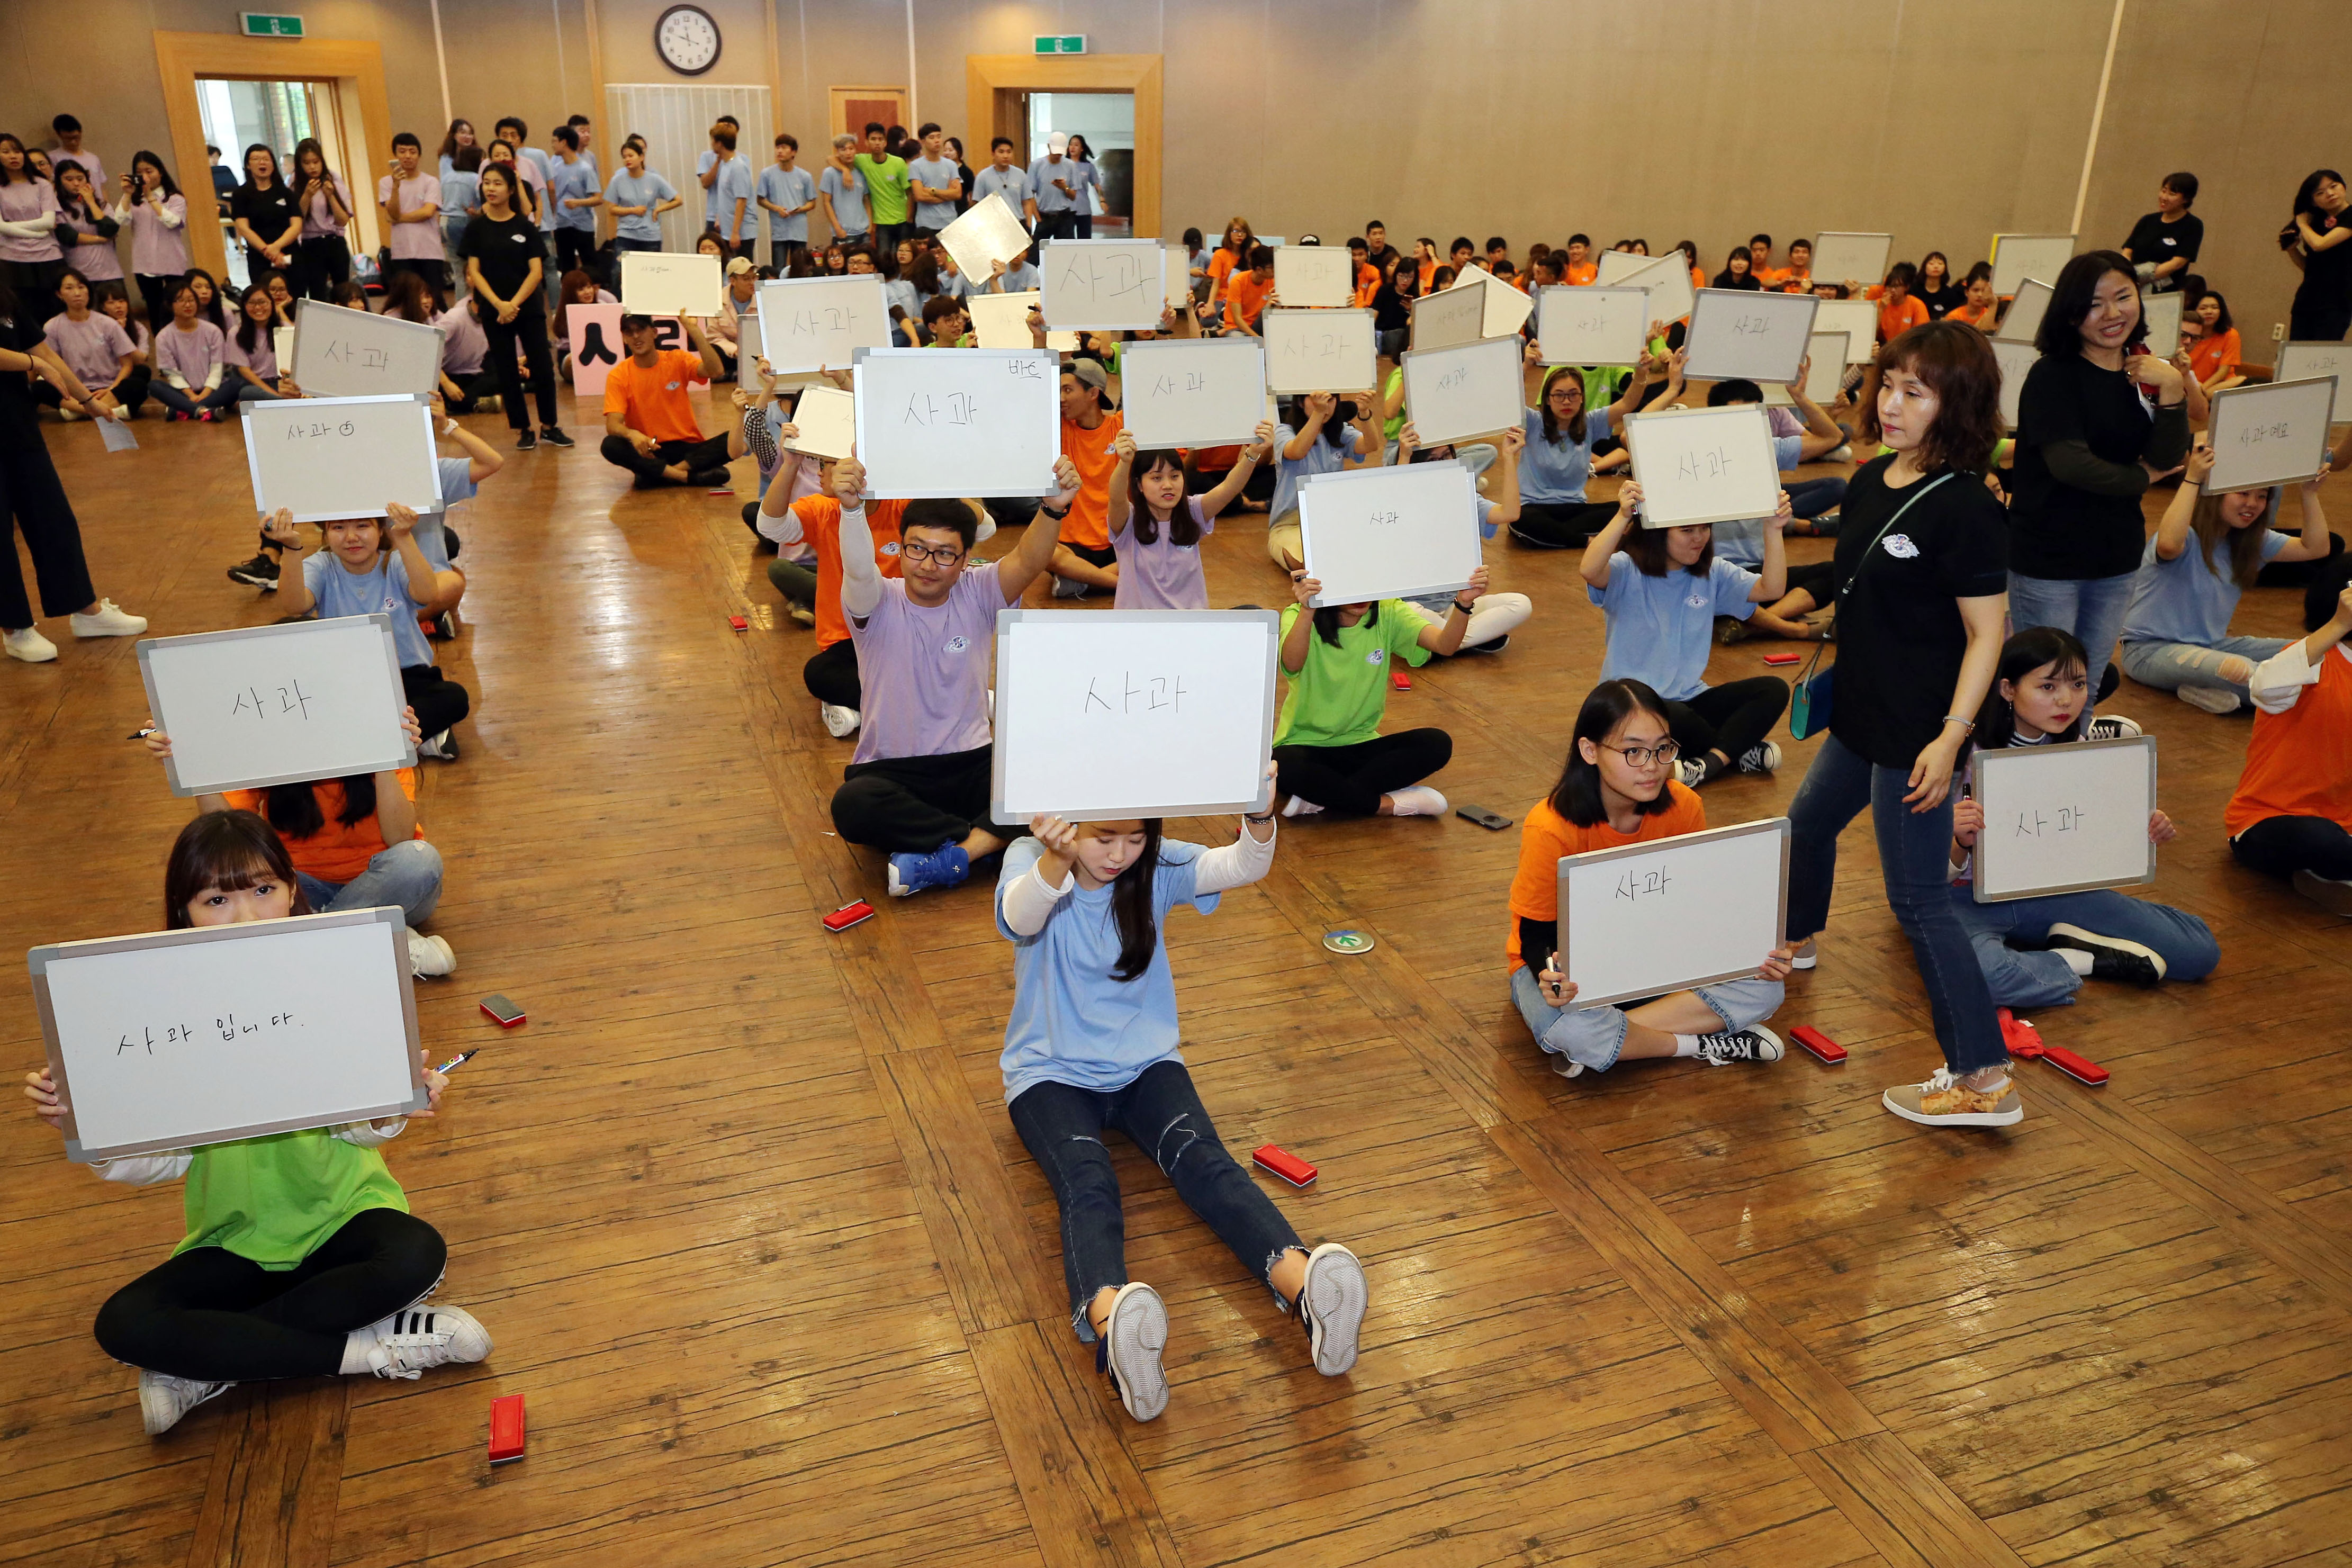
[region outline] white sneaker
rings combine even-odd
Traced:
[[[1164,1412],[1170,1394],[1161,1361],[1169,1334],[1165,1306],[1156,1290],[1146,1283],[1132,1282],[1119,1289],[1109,1310],[1103,1337],[1105,1366],[1126,1409],[1138,1421],[1150,1421]]]
[[[73,613],[69,617],[70,629],[77,637],[135,636],[147,631],[148,620],[122,612],[111,600],[100,599],[96,614]]]
[[[862,719],[860,711],[855,709],[820,702],[820,713],[822,721],[828,733],[835,739],[846,738],[859,728]]]
[[[2234,691],[2192,685],[2185,685],[2177,689],[2175,694],[2178,699],[2187,704],[2211,714],[2224,715],[2236,712],[2242,704],[2239,695]]]
[[[2137,721],[2124,716],[2100,716],[2092,720],[2085,729],[2084,738],[2095,741],[2137,737],[2143,733],[2142,728]]]
[[[162,1436],[178,1423],[190,1410],[236,1386],[231,1383],[210,1383],[142,1370],[139,1376],[138,1390],[144,1430],[149,1436]]]
[[[1695,789],[1700,787],[1706,776],[1705,762],[1696,758],[1678,758],[1673,765],[1675,780],[1688,788]]]
[[[1327,1242],[1314,1248],[1308,1258],[1306,1279],[1296,1305],[1308,1334],[1316,1370],[1327,1376],[1339,1376],[1350,1370],[1357,1359],[1361,1323],[1369,1304],[1369,1284],[1360,1262],[1347,1247]]]
[[[58,648],[34,626],[5,633],[5,650],[9,657],[29,663],[48,662],[58,658]]]
[[[410,929],[406,934],[408,955],[414,977],[443,977],[455,972],[457,963],[453,950],[446,938],[437,935],[426,936]]]
[[[82,419],[86,416],[73,408],[60,406],[56,410],[62,422],[71,422]]]
[[[1433,788],[1423,784],[1388,792],[1393,815],[1398,816],[1421,816],[1442,817],[1449,808],[1444,795]]]
[[[1279,814],[1286,818],[1322,813],[1325,808],[1321,805],[1293,795],[1286,802]]]
[[[1850,443],[1843,443],[1837,447],[1823,455],[1820,461],[1834,463],[1846,463],[1853,461],[1853,448]]]
[[[984,542],[992,537],[997,531],[997,526],[992,518],[984,513],[977,524],[974,540],[975,544]]]
[[[1805,942],[1795,946],[1790,964],[1791,970],[1809,971],[1817,967],[1818,960],[1817,938],[1810,938]]]
[[[1759,743],[1742,753],[1736,763],[1739,771],[1752,773],[1769,773],[1777,770],[1781,761],[1781,752],[1777,743],[1767,741]]]
[[[389,1379],[418,1380],[424,1371],[446,1364],[471,1363],[485,1360],[494,1347],[487,1330],[467,1311],[446,1306],[407,1308],[363,1329],[352,1331],[346,1351],[346,1365],[352,1350],[358,1349],[373,1374]]]

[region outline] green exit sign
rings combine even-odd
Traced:
[[[1055,55],[1084,55],[1087,51],[1087,35],[1035,35],[1034,38],[1034,53],[1038,56]]]
[[[246,36],[253,37],[300,38],[304,36],[303,21],[299,16],[240,13],[241,31]]]

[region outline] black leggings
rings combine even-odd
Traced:
[[[1523,502],[1519,518],[1508,527],[1517,542],[1538,548],[1553,549],[1583,548],[1591,535],[1605,527],[1617,511],[1616,502],[1600,503],[1571,503]]]
[[[2340,881],[2352,880],[2352,836],[2343,826],[2326,818],[2280,816],[2267,818],[2246,828],[2231,840],[2231,852],[2240,863],[2260,873],[2283,879],[2290,879],[2297,870],[2308,870],[2324,879]]]
[[[1441,729],[1424,728],[1380,736],[1366,742],[1342,746],[1276,745],[1271,753],[1277,765],[1277,790],[1336,812],[1375,816],[1382,795],[1414,784],[1442,770],[1451,761],[1452,737]]]
[[[97,597],[88,572],[76,517],[37,430],[27,432],[28,443],[21,447],[0,443],[0,629],[21,630],[36,621],[24,585],[15,543],[7,532],[10,518],[33,558],[44,615],[55,617],[81,610]]]
[[[985,746],[957,753],[884,759],[849,765],[831,803],[831,814],[840,836],[848,842],[896,853],[929,854],[948,844],[960,842],[977,827],[1008,841],[1020,836],[1024,828],[990,822],[993,749]]]
[[[1790,694],[1788,683],[1776,676],[1761,676],[1713,687],[1685,701],[1669,700],[1664,703],[1673,737],[1685,758],[1701,759],[1711,750],[1721,750],[1735,765],[1744,753],[1764,740],[1785,710]]]
[[[483,310],[478,320],[488,344],[488,363],[498,374],[504,411],[510,427],[520,432],[530,428],[521,376],[517,364],[518,342],[527,361],[541,427],[554,427],[558,425],[556,379],[544,315],[534,310],[524,310],[511,322],[499,323],[495,310]]]
[[[443,372],[444,375],[459,388],[460,396],[454,400],[445,399],[448,413],[460,415],[474,412],[482,399],[501,393],[502,384],[495,372],[486,367],[470,373]]]
[[[469,695],[462,686],[443,677],[437,666],[406,666],[400,670],[407,704],[415,710],[421,732],[427,740],[465,719],[470,708]]]
[[[297,297],[332,302],[336,293],[348,279],[351,272],[351,251],[344,237],[329,235],[298,240],[291,258],[289,285]]]
[[[2291,305],[2289,340],[2303,342],[2316,341],[2342,342],[2352,324],[2352,300],[2339,297],[2333,300],[2305,299],[2305,289],[2300,288]]]
[[[441,1279],[446,1245],[433,1226],[394,1209],[370,1208],[353,1216],[291,1270],[270,1270],[217,1247],[201,1246],[179,1254],[118,1290],[100,1310],[93,1331],[102,1351],[116,1361],[165,1374],[210,1382],[236,1382],[336,1374],[341,1369],[347,1335],[421,1300]]]
[[[855,710],[862,707],[862,685],[853,640],[845,638],[818,652],[805,662],[803,675],[806,689],[823,703]]]

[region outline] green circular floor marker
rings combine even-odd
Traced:
[[[1357,930],[1336,930],[1324,933],[1323,945],[1328,950],[1338,953],[1357,954],[1370,951],[1375,946],[1375,940],[1370,932]]]

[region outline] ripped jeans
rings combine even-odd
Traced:
[[[1181,1061],[1158,1061],[1121,1089],[1092,1090],[1048,1081],[1024,1089],[1007,1108],[1015,1129],[1052,1185],[1060,1214],[1064,1260],[1074,1328],[1082,1342],[1096,1339],[1086,1309],[1100,1289],[1129,1284],[1124,1251],[1124,1222],[1118,1180],[1101,1133],[1115,1127],[1158,1164],[1183,1200],[1272,1292],[1269,1272],[1286,1250],[1304,1245],[1265,1193],[1222,1145]]]

